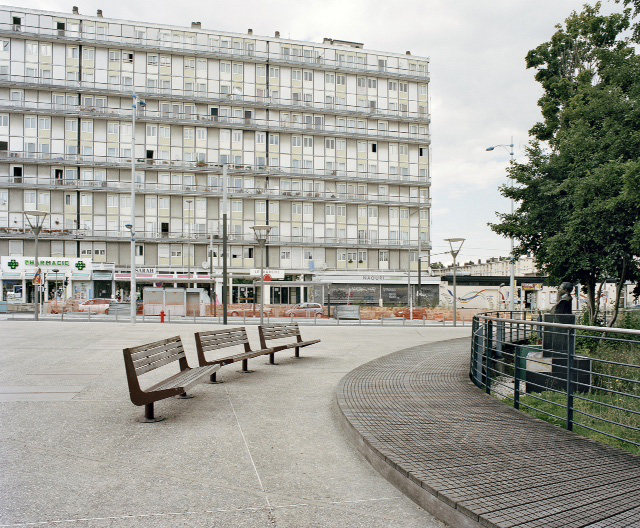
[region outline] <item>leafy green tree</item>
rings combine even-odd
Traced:
[[[573,13],[547,42],[530,51],[526,58],[527,67],[537,69],[536,78],[545,90],[538,103],[542,112],[543,121],[533,126],[525,163],[515,163],[508,168],[515,185],[501,187],[502,194],[517,201],[519,208],[512,214],[500,215],[500,222],[491,226],[496,232],[517,239],[516,256],[532,252],[540,268],[556,283],[566,280],[580,283],[587,295],[590,323],[597,321],[600,291],[605,280],[616,280],[616,302],[620,298],[625,282],[640,277],[637,255],[640,248],[640,201],[638,197],[638,158],[640,151],[640,61],[625,33],[631,27],[632,9],[610,15],[601,15],[599,3],[594,6],[586,5],[581,13]],[[617,303],[611,325],[617,316]]]

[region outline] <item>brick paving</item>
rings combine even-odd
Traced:
[[[458,339],[406,349],[370,362],[349,373],[338,385],[337,400],[348,427],[358,438],[364,452],[377,457],[392,469],[393,481],[413,498],[453,526],[482,526],[492,528],[623,528],[640,527],[640,458],[571,433],[523,414],[488,396],[470,382],[468,377],[469,339]],[[451,508],[432,507],[434,497]]]

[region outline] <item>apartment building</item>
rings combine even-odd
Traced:
[[[75,12],[68,14],[0,6],[0,243],[2,298],[31,299],[35,239],[25,221],[24,210],[47,211],[39,248],[47,283],[66,283],[65,296],[78,298],[128,295],[130,271],[135,268],[139,286],[195,284],[206,287],[214,278],[221,295],[223,170],[227,172],[230,291],[232,302],[252,301],[256,295],[251,283],[262,260],[250,226],[271,224],[265,265],[285,276],[265,292],[267,303],[303,302],[310,294],[310,288],[286,285],[286,281],[323,281],[323,275],[338,276],[356,284],[407,284],[409,270],[416,270],[419,253],[425,256],[430,252],[429,95],[428,59],[412,55],[370,51],[359,43],[325,39],[321,44],[274,37],[227,33],[202,28],[199,22],[183,27],[117,20]],[[135,263],[130,262],[130,222],[135,211]],[[133,94],[137,94],[136,125],[133,129]],[[131,202],[132,171],[137,197]],[[209,257],[215,272],[209,276]]]

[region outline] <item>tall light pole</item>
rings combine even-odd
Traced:
[[[40,294],[41,292],[40,287],[43,282],[43,274],[39,268],[38,245],[39,236],[46,217],[48,213],[43,211],[34,210],[30,211],[24,211],[24,214],[29,225],[35,237],[35,263],[36,273],[34,277],[38,276],[40,284],[35,284],[36,301],[34,304],[34,318],[37,322],[39,318],[40,300]]]
[[[188,269],[188,273],[187,288],[189,288],[191,280],[191,206],[194,201],[190,199],[186,201],[188,205],[188,234],[187,251]]]
[[[135,178],[136,165],[135,150],[136,118],[138,107],[145,107],[146,103],[142,101],[138,101],[138,97],[136,93],[132,93],[132,121],[131,144],[131,218],[130,223],[126,227],[130,229],[131,235],[130,241],[131,277],[130,281],[131,301],[130,313],[131,319],[131,325],[136,323],[137,306],[136,302],[137,298],[136,289],[135,264]]]
[[[457,295],[456,272],[456,259],[465,240],[464,238],[451,238],[444,241],[449,242],[450,247],[450,251],[453,258],[453,326],[457,326]]]
[[[510,310],[514,312],[515,306],[515,263],[513,254],[514,246],[514,239],[512,236],[510,239]],[[486,151],[492,151],[498,147],[503,147],[509,152],[512,164],[514,160],[514,145],[513,136],[511,136],[511,144],[502,144],[493,146],[486,148]],[[510,210],[512,216],[514,212],[514,201],[512,197],[510,200]],[[511,180],[511,187],[513,187],[513,180]]]
[[[130,254],[131,262],[130,285],[130,312],[131,324],[135,325],[136,321],[137,309],[136,279],[135,268],[135,238],[134,225],[128,223],[124,225],[130,231],[131,247],[131,256]]]
[[[260,283],[261,287],[260,294],[261,300],[260,325],[263,325],[264,317],[264,265],[266,258],[266,243],[269,233],[273,227],[269,225],[256,225],[251,227],[254,231],[255,238],[258,242],[261,249],[261,279]]]
[[[227,180],[228,166],[225,162],[223,166],[223,189],[222,212],[222,222],[223,250],[222,254],[223,260],[223,282],[222,286],[223,318],[223,324],[227,326],[228,320],[228,223],[227,219],[228,209],[228,189]]]

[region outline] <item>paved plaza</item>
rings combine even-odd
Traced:
[[[121,349],[181,334],[191,366],[197,365],[193,332],[221,328],[216,325],[183,325],[47,322],[4,322],[0,322],[0,400],[2,485],[0,491],[0,526],[157,527],[358,527],[444,527],[396,489],[370,466],[341,427],[335,395],[339,381],[356,367],[391,352],[431,342],[468,336],[471,328],[333,327],[301,326],[303,338],[322,338],[322,343],[302,350],[303,359],[293,359],[291,350],[277,354],[278,366],[268,366],[266,356],[249,361],[253,374],[239,374],[239,364],[222,368],[223,385],[198,384],[191,400],[167,399],[156,404],[156,412],[167,420],[156,424],[142,424],[135,421],[144,411],[129,401]],[[257,327],[247,326],[252,345],[258,346]]]

